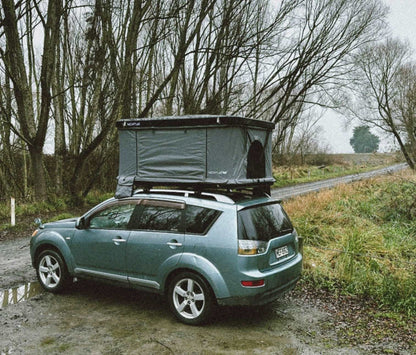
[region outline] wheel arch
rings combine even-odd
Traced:
[[[48,250],[52,250],[56,252],[63,258],[62,254],[59,249],[54,245],[49,243],[45,243],[40,245],[39,245],[37,249],[36,248],[34,256],[35,264],[39,257],[39,256],[43,251]]]
[[[179,274],[183,272],[188,272],[193,273],[204,279],[204,280],[210,288],[215,299],[229,297],[230,293],[224,279],[219,271],[212,263],[205,259],[194,255],[183,255],[180,264],[173,270],[168,273],[164,279],[161,289],[164,294],[167,294],[169,286],[173,279]]]
[[[36,263],[39,256],[43,251],[48,250],[52,250],[58,253],[61,257],[65,264],[67,271],[72,275],[74,266],[73,268],[74,263],[73,262],[72,255],[68,246],[65,242],[62,236],[56,233],[48,233],[48,235],[45,235],[38,239],[34,249],[32,263],[33,266],[36,267]]]
[[[177,268],[169,273],[169,274],[166,278],[163,288],[163,293],[166,294],[173,279],[178,275],[182,273],[186,273],[187,272],[195,274],[204,279],[207,284],[211,289],[212,291],[212,287],[211,286],[204,276],[192,269],[188,268]]]

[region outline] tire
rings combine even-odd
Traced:
[[[177,319],[183,323],[190,325],[198,325],[206,322],[209,318],[214,307],[213,296],[211,289],[205,280],[201,277],[191,272],[185,272],[177,275],[170,284],[168,294],[168,299],[171,310]]]
[[[68,282],[69,276],[66,266],[60,254],[52,250],[46,250],[41,252],[37,259],[36,268],[37,277],[39,282],[44,289],[49,292],[56,293],[60,292],[64,289]]]

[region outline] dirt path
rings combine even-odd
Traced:
[[[20,239],[0,242],[0,290],[17,286],[36,279],[35,270],[31,267],[29,248],[29,238],[22,238]]]
[[[0,354],[7,354],[141,354],[145,353],[166,354],[212,353],[217,354],[367,354],[387,351],[392,353],[411,354],[412,350],[392,342],[384,342],[379,345],[357,344],[340,345],[333,317],[340,311],[329,301],[311,297],[298,291],[266,307],[256,308],[219,308],[213,322],[203,327],[191,327],[178,323],[169,312],[167,304],[162,297],[85,281],[74,283],[72,289],[60,296],[41,292],[36,283],[29,283],[35,280],[35,273],[30,264],[28,238],[0,242]]]

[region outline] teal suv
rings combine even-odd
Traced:
[[[137,289],[166,295],[171,309],[178,319],[187,324],[199,324],[207,320],[216,305],[261,305],[271,302],[284,292],[290,290],[300,278],[302,266],[300,239],[280,203],[267,196],[254,196],[241,193],[218,193],[172,190],[137,191],[132,197],[120,199],[110,199],[98,205],[79,218],[43,224],[38,220],[39,227],[33,234],[30,245],[31,258],[40,283],[47,291],[58,292],[69,285],[73,278],[88,278],[110,282]]]

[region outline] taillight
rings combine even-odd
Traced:
[[[260,280],[242,281],[241,280],[241,285],[245,287],[259,287],[264,286],[265,282],[264,279],[262,279]]]
[[[238,240],[238,254],[243,255],[252,255],[261,254],[267,251],[267,242],[262,241],[250,240]]]

